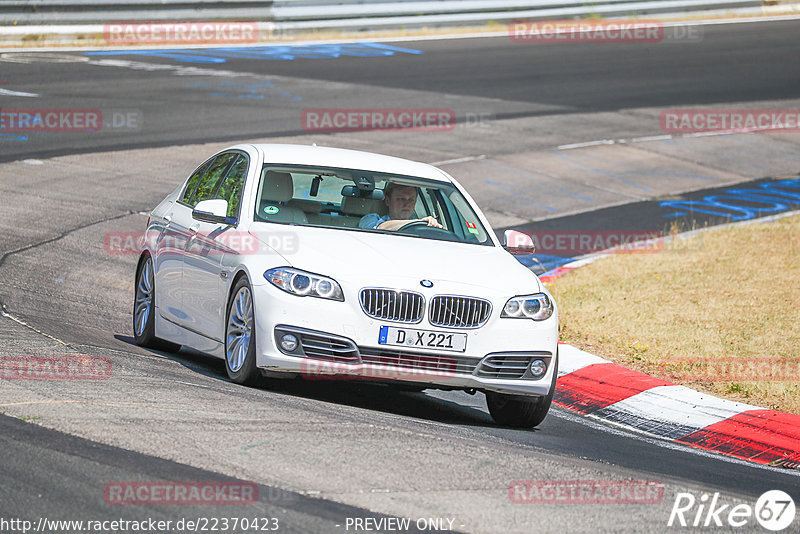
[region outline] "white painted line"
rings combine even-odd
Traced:
[[[590,365],[604,363],[612,363],[607,360],[589,353],[567,344],[559,344],[559,377],[576,371]]]
[[[34,93],[30,93],[5,89],[0,88],[0,96],[7,96],[30,97],[38,97],[41,95]]]
[[[682,137],[692,138],[693,137],[699,137],[718,136],[742,134],[747,134],[763,132],[770,132],[774,131],[779,132],[786,131],[784,132],[794,133],[797,128],[774,127],[776,128],[769,127],[771,128],[746,128],[727,130],[707,131],[682,134]]]
[[[682,137],[688,138],[701,137],[719,136],[743,134],[748,134],[766,132],[780,132],[795,133],[798,129],[791,127],[769,127],[765,128],[747,128],[723,130],[698,132],[682,134]]]
[[[190,66],[155,63],[150,63],[117,59],[102,58],[87,61],[87,64],[92,65],[125,68],[129,68],[133,70],[154,71],[168,71],[172,72],[177,76],[199,76],[222,77],[234,78],[241,77],[247,77],[257,79],[268,79],[267,75],[244,72],[225,70],[221,70]]]
[[[23,326],[28,328],[41,335],[59,343],[65,346],[69,346],[69,344],[51,335],[37,329],[24,321],[20,319],[15,317],[6,311],[5,306],[0,312],[0,315],[9,319]],[[13,250],[8,252],[14,252]]]
[[[603,139],[605,140],[592,141],[579,143],[560,145],[556,148],[559,150],[566,150],[601,145],[611,145],[615,144],[615,140],[611,139]]]
[[[682,134],[681,137],[686,138],[705,137],[714,136],[727,135],[731,135],[735,132],[729,132],[699,132]],[[744,132],[736,132],[739,133],[746,133]]]
[[[678,135],[664,134],[645,136],[628,139],[624,138],[599,140],[577,143],[556,146],[558,150],[567,150],[602,145],[608,145],[671,140],[677,137],[682,138],[691,138],[721,136],[744,134],[749,134],[761,132],[792,132],[796,130],[784,127],[768,128],[747,128],[723,130],[686,133]]]
[[[632,138],[630,141],[633,143],[652,141],[670,140],[674,137],[670,134],[663,135],[658,135],[642,137]]]
[[[0,54],[0,61],[16,63],[78,63],[87,62],[90,58],[83,56],[79,56],[66,54],[46,53],[33,53],[25,49],[17,49],[19,50]]]
[[[556,146],[558,150],[567,150],[602,145],[624,144],[645,142],[670,140],[676,138],[671,134],[661,134],[657,135],[645,136],[628,139],[624,138],[599,140],[577,143]],[[716,131],[700,132],[682,134],[678,137],[684,138],[705,137],[739,134],[747,134],[755,132],[780,131],[786,130],[786,128],[755,128],[751,129],[725,130]]]
[[[437,166],[441,165],[461,163],[473,161],[486,159],[488,157],[485,155],[481,155],[477,156],[473,156],[465,157],[454,159],[441,161],[430,163],[430,165]]]
[[[572,269],[584,266],[594,262],[602,258],[609,256],[611,254],[600,253],[593,255],[576,260],[568,263],[562,266],[563,267]]]

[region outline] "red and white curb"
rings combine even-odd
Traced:
[[[732,456],[756,463],[796,469],[800,467],[800,416],[718,398],[624,367],[566,344],[561,343],[559,350],[559,376],[554,401],[556,405],[633,430],[693,447]]]
[[[558,406],[629,429],[674,442],[760,464],[800,470],[800,416],[723,399],[629,369],[559,341],[559,377],[553,402]],[[542,282],[549,283],[570,271],[608,255],[601,253],[574,261],[540,276]],[[764,219],[760,222],[767,222],[796,212]]]

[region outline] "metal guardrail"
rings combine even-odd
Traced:
[[[490,2],[473,0],[375,0],[368,2],[325,0],[274,0],[273,11],[276,30],[345,29],[363,30],[396,27],[413,27],[482,24],[489,22],[507,23],[514,20],[571,18],[594,15],[607,16],[631,16],[689,11],[710,10],[761,6],[761,0],[601,0],[593,5],[581,0],[495,0]]]
[[[272,1],[257,0],[7,0],[0,0],[0,25],[20,24],[29,25],[98,24],[114,21],[265,21],[272,20]]]
[[[761,7],[761,0],[601,0],[595,4],[589,4],[584,0],[306,0],[0,0],[0,25],[46,25],[101,24],[112,21],[252,21],[270,24],[275,30],[352,29],[357,30],[412,27],[480,24],[494,21],[503,23],[519,19],[568,18],[592,15],[611,16],[626,16],[688,11],[752,7]]]
[[[598,5],[628,3],[633,0],[607,0],[594,4],[572,0],[496,0],[492,1],[478,0],[375,0],[367,2],[332,0],[275,0],[273,7],[275,19],[280,21],[301,20],[342,19],[409,16],[420,17],[435,15],[457,14],[468,15],[474,14],[482,18],[487,14],[502,16],[518,17],[517,12],[568,6],[579,6],[589,11]],[[658,3],[670,3],[663,0]]]

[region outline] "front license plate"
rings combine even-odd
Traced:
[[[454,333],[438,332],[385,326],[381,326],[379,334],[379,344],[384,345],[391,345],[408,347],[433,349],[460,352],[464,352],[466,348],[467,337],[467,333]]]

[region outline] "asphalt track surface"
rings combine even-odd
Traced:
[[[305,134],[300,119],[300,109],[312,107],[336,108],[419,107],[455,108],[458,119],[465,120],[466,113],[489,112],[494,119],[564,115],[652,107],[681,107],[792,99],[800,95],[800,75],[797,64],[800,48],[797,20],[777,22],[698,27],[701,40],[596,44],[515,43],[504,37],[385,44],[414,51],[394,53],[390,56],[328,58],[327,53],[272,55],[256,59],[243,59],[187,50],[182,60],[138,54],[91,55],[73,54],[75,61],[111,59],[191,67],[256,75],[252,77],[195,80],[188,76],[165,76],[163,72],[68,62],[49,62],[47,53],[23,63],[2,62],[0,87],[43,95],[40,102],[0,97],[2,107],[66,107],[103,110],[108,124],[114,111],[141,113],[145,124],[114,128],[109,124],[96,135],[59,134],[33,135],[25,142],[4,142],[0,147],[0,161],[92,151]],[[569,126],[550,130],[542,141],[550,146],[591,137]],[[631,127],[632,134],[653,135],[653,126],[644,122]],[[221,63],[207,62],[209,58],[223,58]],[[307,83],[300,91],[298,79]]]
[[[0,518],[131,519],[254,515],[280,517],[282,531],[340,532],[347,518],[396,516],[454,518],[453,530],[470,532],[665,531],[675,494],[687,490],[699,495],[720,492],[723,502],[753,502],[766,489],[783,489],[800,501],[800,478],[793,472],[754,466],[635,435],[556,409],[536,431],[517,431],[494,426],[480,398],[460,393],[404,393],[364,384],[270,383],[255,389],[234,386],[225,380],[221,362],[190,352],[167,354],[140,349],[131,343],[129,309],[135,256],[108,256],[99,245],[105,232],[141,229],[146,212],[178,182],[204,154],[196,148],[181,151],[180,145],[308,134],[300,126],[299,111],[306,107],[454,107],[461,118],[470,112],[489,112],[498,129],[517,120],[538,120],[549,128],[520,139],[502,135],[473,140],[470,131],[432,142],[447,152],[449,144],[474,143],[494,155],[603,138],[654,134],[654,125],[618,112],[629,109],[773,102],[779,106],[800,98],[800,33],[796,22],[706,27],[700,43],[523,46],[501,38],[391,44],[423,52],[364,58],[272,60],[238,59],[199,64],[153,56],[86,56],[79,52],[60,53],[78,60],[54,63],[32,53],[22,62],[0,62],[0,88],[40,94],[36,103],[0,95],[0,107],[68,107],[132,111],[144,117],[145,124],[84,135],[10,133],[0,147],[4,204],[0,296],[5,312],[29,326],[2,316],[0,334],[4,354],[80,354],[112,360],[111,379],[94,383],[0,383],[3,464]],[[213,481],[233,479],[257,482],[262,498],[251,508],[192,506],[115,506],[103,501],[103,486],[112,481]],[[665,485],[664,501],[650,505],[535,505],[510,503],[507,486],[514,480],[652,480]],[[239,86],[234,76],[192,75],[90,63],[107,59],[245,73]],[[627,203],[600,218],[584,213],[575,225],[598,228],[627,209],[626,220],[644,222],[651,212]],[[569,117],[590,113],[608,114],[612,119],[581,132],[569,127]],[[386,152],[405,138],[378,139]],[[569,208],[558,207],[549,220],[568,217]],[[41,165],[18,160],[60,156]],[[799,168],[792,154],[782,171]]]

